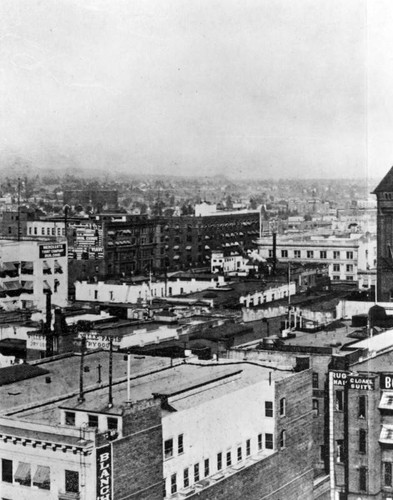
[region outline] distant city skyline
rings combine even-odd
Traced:
[[[0,95],[0,168],[11,165],[14,157],[29,162],[32,167],[105,169],[150,174],[283,178],[378,178],[384,176],[393,163],[393,65],[391,60],[393,5],[386,0],[375,2],[364,0],[296,0],[292,2],[281,0],[216,0],[190,1],[170,0],[166,2],[90,0],[79,2],[72,0],[2,0],[0,7],[1,48]]]

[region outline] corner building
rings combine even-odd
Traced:
[[[92,368],[85,373],[86,391],[78,394],[78,355],[57,361],[41,362],[28,370],[30,378],[7,384],[6,376],[0,389],[0,397],[10,392],[16,394],[3,410],[0,425],[1,495],[5,499],[55,500],[145,500],[191,498],[201,500],[260,500],[313,499],[313,474],[310,451],[312,446],[311,372],[307,370],[298,373],[273,367],[267,368],[246,362],[221,364],[188,362],[170,366],[165,358],[143,358],[131,356],[132,377],[129,384],[124,374],[127,369],[127,356],[114,352],[112,392],[104,382],[96,383],[95,365],[107,366],[106,360],[108,353],[97,352],[85,356],[85,365]],[[60,381],[57,376],[63,374],[66,364],[69,369]],[[106,379],[107,373],[103,367],[102,380]]]

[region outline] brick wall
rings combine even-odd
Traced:
[[[129,408],[123,420],[123,438],[113,442],[113,488],[115,500],[156,500],[163,498],[163,474],[161,408],[159,400],[149,400],[137,404]]]

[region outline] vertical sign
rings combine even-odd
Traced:
[[[96,454],[97,487],[97,491],[96,500],[112,500],[112,464],[111,449],[111,445],[107,445],[97,449]]]

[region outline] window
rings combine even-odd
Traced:
[[[250,456],[251,452],[251,441],[249,438],[246,442],[246,456]]]
[[[180,434],[178,437],[178,454],[182,454],[184,451],[184,445],[183,438],[183,434]]]
[[[210,468],[209,459],[205,459],[204,462],[204,476],[207,477],[209,476],[210,472]]]
[[[226,464],[227,466],[231,466],[232,462],[231,451],[228,451],[226,454]]]
[[[359,470],[359,490],[362,491],[366,491],[367,489],[367,468],[365,467],[360,467]]]
[[[280,401],[280,416],[285,416],[286,412],[286,398],[281,398]]]
[[[222,469],[222,452],[219,452],[217,455],[217,469],[218,471]]]
[[[94,298],[95,300],[98,299],[98,292],[96,289],[94,292]]]
[[[351,264],[347,264],[346,267],[346,271],[349,272],[353,272],[353,265]]]
[[[280,434],[280,447],[281,449],[285,448],[286,444],[286,431],[284,430],[282,430]]]
[[[269,258],[272,258],[273,256],[273,250],[268,250],[268,254]]]
[[[342,440],[337,440],[336,443],[336,459],[337,463],[343,463],[344,461],[344,441]]]
[[[13,464],[12,460],[4,459],[2,459],[2,481],[5,482],[12,483],[13,481]]]
[[[98,426],[98,415],[90,415],[89,413],[88,418],[88,426],[90,427],[97,428]]]
[[[198,482],[200,478],[199,467],[199,463],[198,463],[194,465],[194,482]]]
[[[258,450],[262,450],[263,445],[262,442],[262,434],[258,434]]]
[[[176,474],[172,474],[171,477],[171,494],[173,494],[177,492],[177,476]]]
[[[319,456],[320,461],[324,462],[327,456],[327,449],[326,445],[321,445],[320,448],[320,458]]]
[[[299,250],[294,250],[294,258],[301,258],[301,251]]]
[[[28,463],[23,462],[19,462],[18,465],[14,478],[15,482],[17,482],[21,485],[27,486],[31,486],[31,465]]]
[[[34,227],[34,235],[37,235],[37,227]]]
[[[265,416],[268,417],[273,417],[273,402],[269,401],[265,401]]]
[[[313,399],[312,403],[313,409],[317,416],[319,413],[319,403],[318,399]]]
[[[45,229],[43,226],[41,229],[41,234],[44,235],[45,235]]]
[[[367,431],[364,429],[359,429],[359,453],[365,454],[366,453],[367,443]]]
[[[173,439],[169,439],[164,441],[164,455],[165,459],[171,458],[173,455]]]
[[[286,258],[288,257],[288,251],[286,250],[281,250],[281,257]]]
[[[349,276],[346,276],[346,280],[349,281],[353,281],[354,279],[355,278],[351,275],[347,275]]]
[[[326,259],[327,257],[327,252],[325,251],[320,251],[320,258],[322,259]]]
[[[273,434],[267,433],[265,435],[265,448],[268,449],[273,449]]]
[[[361,395],[359,396],[358,405],[358,418],[362,418],[362,419],[366,417],[366,410],[367,400],[367,396],[363,395]]]
[[[319,387],[319,374],[315,372],[313,372],[312,377],[312,386],[314,389],[318,389]]]
[[[66,425],[75,426],[75,413],[73,412],[66,411],[65,414],[65,423]]]
[[[333,272],[340,272],[340,264],[333,264]]]
[[[118,428],[118,419],[113,417],[108,417],[107,420],[107,426],[108,430],[117,430]]]
[[[340,257],[340,251],[333,251],[333,258],[335,259],[339,259]]]
[[[189,480],[189,469],[187,468],[185,468],[183,472],[183,487],[186,488],[188,487],[190,483]]]
[[[238,462],[242,460],[242,448],[240,445],[237,449],[237,460]]]
[[[343,411],[344,407],[344,391],[342,390],[336,390],[335,393],[335,409],[338,411]]]
[[[308,250],[307,253],[307,258],[313,258],[314,256],[314,251],[310,250]]]
[[[388,487],[392,487],[393,483],[392,482],[392,463],[390,462],[383,462],[382,465],[383,482],[383,486]]]

